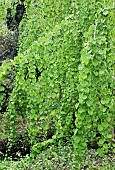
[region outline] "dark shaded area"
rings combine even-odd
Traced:
[[[17,24],[18,25],[19,25],[23,17],[23,13],[24,14],[26,10],[23,2],[25,1],[22,0],[20,5],[19,3],[16,8],[15,20]]]
[[[12,10],[13,9],[9,8],[7,10],[6,22],[8,30],[12,30],[12,24],[10,24],[14,22],[13,21]]]
[[[17,46],[18,38],[17,40],[18,36],[18,32],[12,32],[14,33],[9,33],[6,37],[2,37],[0,34],[0,66],[1,66],[3,61],[7,59],[13,59],[17,54]],[[14,37],[14,36],[16,36],[15,40]]]
[[[23,16],[26,11],[25,4],[24,6],[24,2],[25,1],[21,0],[20,3],[17,4],[16,8],[16,12],[14,16],[12,16],[12,10],[13,9],[9,8],[7,10],[6,22],[8,30],[15,31],[17,29],[19,31],[18,29],[19,25],[23,18]]]
[[[37,67],[36,66],[35,73],[36,71],[35,77],[36,75],[36,81],[38,81],[38,78],[42,75],[40,74],[44,71],[41,72],[39,71]]]
[[[0,95],[1,93],[4,97],[1,103],[0,104],[0,113],[3,114],[7,111],[8,101],[9,103],[9,97],[13,89],[14,85],[15,71],[13,67],[12,66],[12,70],[6,75],[5,75],[4,79],[5,77],[5,82],[0,82],[0,85],[5,88],[4,89],[3,91],[0,91]]]
[[[18,43],[19,29],[19,25],[23,18],[23,16],[26,11],[25,5],[24,4],[24,0],[22,0],[17,4],[16,9],[16,11],[14,17],[12,14],[12,9],[10,8],[7,9],[6,21],[7,29],[10,31],[8,32],[6,37],[2,37],[4,36],[0,35],[0,66],[1,66],[3,61],[7,59],[14,59],[15,55],[16,57],[18,53]]]
[[[9,145],[8,140],[9,139],[1,140],[0,143],[0,160],[2,160],[6,157],[10,157],[13,160],[18,160],[20,158],[24,157],[28,154],[29,156],[30,152],[30,140],[27,134],[25,133],[26,134],[22,134],[20,133],[16,138],[12,139],[12,142],[11,140]]]
[[[8,148],[6,152],[6,156],[9,157],[13,158],[11,159],[13,160],[17,160],[22,157],[26,156],[28,154],[29,156],[30,152],[30,140],[27,134],[26,133],[24,134],[20,133],[18,137],[15,138],[17,139],[13,139],[12,143],[11,141],[9,147],[7,144],[7,148]]]
[[[3,160],[5,158],[7,147],[7,141],[8,143],[7,139],[3,139],[5,140],[0,140],[0,160]]]

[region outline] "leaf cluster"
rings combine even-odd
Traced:
[[[92,1],[87,0],[74,2],[69,1],[58,1],[54,2],[50,0],[43,0],[29,5],[27,9],[29,20],[23,22],[21,29],[21,33],[19,41],[20,46],[19,55],[14,60],[13,65],[15,68],[16,73],[13,91],[11,92],[8,108],[6,113],[10,120],[9,125],[10,127],[7,132],[11,138],[16,135],[16,128],[15,128],[17,117],[21,116],[23,120],[27,120],[28,124],[28,134],[32,145],[31,156],[35,156],[44,149],[54,144],[59,146],[63,145],[63,141],[72,141],[74,148],[73,160],[81,160],[85,154],[89,142],[96,141],[98,142],[98,153],[100,154],[109,152],[110,147],[114,150],[114,100],[114,47],[113,39],[111,37],[114,33],[112,24],[115,22],[113,15],[113,11],[109,10],[113,3],[108,4],[104,1],[100,0],[98,2],[94,0]],[[97,133],[99,135],[97,141]]]

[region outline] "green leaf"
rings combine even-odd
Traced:
[[[97,151],[99,155],[102,155],[103,153],[103,149],[102,148],[98,148]]]
[[[108,148],[108,144],[103,144],[103,147],[106,151]]]
[[[104,104],[104,105],[109,103],[110,102],[110,98],[103,98],[102,100],[101,98],[101,103]]]
[[[3,100],[4,99],[4,95],[0,94],[0,100]]]
[[[104,16],[108,15],[109,12],[107,10],[103,12],[103,15],[106,15]]]
[[[112,137],[112,134],[107,134],[106,138],[107,137],[109,139],[113,138]]]
[[[76,110],[78,108],[79,104],[80,103],[76,103],[75,106]]]
[[[89,108],[88,111],[89,115],[93,115],[93,110]]]
[[[104,139],[100,139],[98,143],[100,147],[101,146],[104,144],[105,140]]]
[[[0,91],[4,91],[6,89],[2,86],[0,86]]]
[[[98,125],[98,128],[99,132],[103,131],[103,126],[102,125]]]

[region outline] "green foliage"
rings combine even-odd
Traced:
[[[1,24],[0,22],[0,27],[4,25],[2,25],[3,23],[3,19],[5,19],[6,13],[7,12],[6,9],[10,7],[12,2],[12,0],[1,0],[0,3],[0,9],[1,15],[0,16],[0,20]]]
[[[1,162],[0,163],[0,170],[6,169],[7,170],[18,170],[16,169],[23,170],[27,170],[25,169],[32,170],[43,170],[41,169],[48,170],[66,170],[64,169],[70,170],[74,170],[78,169],[80,170],[84,168],[85,170],[85,168],[89,170],[114,170],[115,168],[115,164],[114,160],[112,163],[112,159],[114,158],[108,157],[110,160],[110,162],[108,162],[104,159],[98,155],[98,153],[94,150],[90,150],[88,154],[87,152],[86,160],[82,160],[81,164],[78,166],[81,168],[77,168],[75,167],[75,163],[72,159],[72,155],[73,149],[71,145],[72,144],[65,143],[67,144],[63,147],[58,148],[53,145],[49,148],[43,151],[39,154],[37,155],[36,159],[32,159],[28,156],[24,158],[19,160],[20,161],[5,160]]]
[[[61,1],[43,0],[41,1],[32,3],[26,2],[28,6],[27,13],[29,20],[25,20],[20,28],[21,34],[19,40],[20,47],[19,54],[14,60],[13,64],[16,73],[13,90],[11,94],[7,112],[6,114],[9,118],[9,123],[10,129],[7,130],[7,133],[11,139],[17,135],[16,128],[16,121],[18,116],[27,121],[27,127],[32,146],[31,156],[35,156],[43,150],[53,144],[59,147],[63,145],[63,141],[67,141],[71,140],[74,147],[73,158],[74,161],[81,161],[86,151],[88,142],[97,139],[96,134],[99,133],[98,144],[99,145],[98,154],[107,153],[110,148],[114,146],[111,141],[115,137],[110,132],[113,127],[114,129],[114,97],[113,93],[114,83],[114,37],[113,23],[115,23],[113,7],[111,2],[99,0],[99,1],[80,0],[71,2],[70,0],[66,1]]]

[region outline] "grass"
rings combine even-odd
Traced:
[[[100,157],[96,151],[97,150],[89,150],[86,155],[86,159],[81,162],[81,166],[80,164],[79,167],[75,166],[76,161],[75,163],[72,159],[72,154],[73,154],[72,150],[72,146],[69,144],[68,144],[63,147],[59,149],[54,146],[51,147],[46,150],[43,151],[38,155],[34,159],[28,156],[24,158],[22,158],[18,161],[14,161],[5,159],[5,160],[0,162],[0,170],[78,170],[85,170],[83,169],[90,170],[114,170],[115,168],[115,161],[113,157],[108,156],[108,157],[110,160],[109,162],[105,160],[102,156]]]

